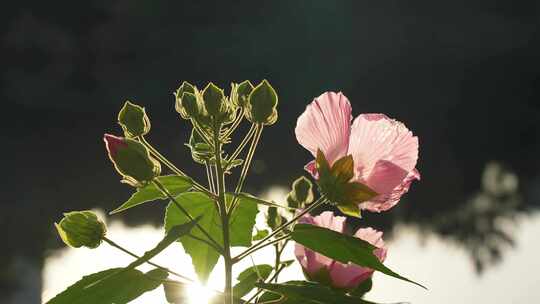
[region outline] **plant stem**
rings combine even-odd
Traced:
[[[278,268],[280,264],[280,246],[279,248],[280,243],[279,242],[274,244],[275,258],[275,269],[279,269]],[[277,276],[273,281],[277,283]]]
[[[194,221],[194,219],[192,215],[182,206],[178,202],[161,183],[156,179],[153,182],[159,190],[169,198],[182,213],[184,213],[189,220]],[[215,239],[198,223],[195,223],[196,226],[208,239],[210,241],[215,245],[215,249],[217,249],[221,254],[223,251],[223,249]]]
[[[285,240],[289,239],[291,235],[290,234],[286,234],[271,241],[265,244],[259,244],[259,243],[251,247],[247,250],[243,252],[233,259],[235,263],[240,260],[244,258],[261,249],[274,244],[277,244],[283,240]]]
[[[277,269],[273,276],[268,279],[267,282],[269,283],[276,279],[280,273],[286,266],[287,265],[283,265],[278,269]],[[259,294],[260,295],[264,290],[265,289],[259,289],[252,297],[245,302],[245,304],[247,304],[251,303],[251,301],[255,300]]]
[[[211,166],[208,160],[206,160],[205,163],[206,172],[209,186],[210,192],[215,193],[215,188],[213,175]]]
[[[247,144],[251,138],[255,131],[256,126],[253,123],[250,128],[246,134],[241,142],[231,156],[228,158],[227,163],[227,168],[231,162],[235,160]]]
[[[240,124],[242,120],[244,115],[244,111],[243,108],[239,108],[241,109],[237,112],[237,115],[233,123],[225,133],[220,136],[224,139],[225,139],[231,135],[237,128]]]
[[[176,174],[180,176],[183,176],[188,177],[188,175],[178,168],[151,145],[146,140],[143,136],[139,136],[138,138],[139,140],[151,153],[153,155],[172,171]],[[212,193],[207,189],[194,180],[192,180],[193,184],[193,186],[195,189],[205,193],[208,195],[213,198],[214,197],[213,193]]]
[[[225,268],[225,281],[224,300],[224,304],[233,304],[232,275],[232,262],[230,250],[229,221],[229,217],[225,194],[225,179],[221,156],[222,152],[222,145],[220,139],[220,127],[216,127],[214,133],[214,143],[216,163],[217,179],[217,186],[218,204],[220,207],[220,213],[223,235],[223,253]]]
[[[148,264],[165,271],[178,277],[189,282],[194,282],[194,280],[180,274],[167,268],[154,263],[150,261],[146,261]],[[140,257],[134,253],[124,248],[113,241],[105,237],[103,237],[103,241],[125,253],[137,259],[141,258]]]
[[[255,129],[255,133],[252,141],[245,161],[243,165],[241,173],[235,190],[235,194],[240,193],[242,189],[249,170],[250,166],[252,160],[263,130],[263,124],[259,125],[256,125]],[[231,204],[231,210],[234,210],[239,200],[238,196],[236,194]]]
[[[233,258],[233,262],[235,263],[239,261],[252,252],[258,250],[262,244],[276,235],[284,229],[295,222],[299,219],[304,215],[315,209],[321,205],[326,201],[327,198],[321,197],[316,201],[314,202],[308,207],[298,214],[292,219],[276,228],[272,233],[262,239],[257,243],[244,251],[237,256]],[[265,247],[266,246],[261,247],[261,248]]]

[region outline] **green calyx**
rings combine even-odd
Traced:
[[[59,224],[55,223],[55,226],[60,236],[64,243],[71,247],[78,248],[84,246],[92,249],[98,247],[101,243],[106,234],[106,227],[104,223],[98,219],[96,215],[91,211],[76,211],[72,212],[64,213],[64,217]]]
[[[327,199],[336,204],[339,209],[344,213],[351,216],[360,217],[360,211],[358,204],[377,196],[377,193],[365,185],[351,180],[354,176],[354,162],[352,156],[350,155],[338,159],[331,167],[322,151],[318,149],[316,161],[316,168],[319,175],[318,186]]]
[[[133,138],[140,136],[146,135],[150,130],[151,126],[150,121],[146,113],[144,108],[138,105],[134,104],[127,100],[124,105],[120,111],[118,115],[118,122],[122,128],[126,137]]]
[[[187,145],[190,148],[193,160],[200,164],[204,164],[212,158],[213,154],[213,148],[208,144],[204,140],[199,134],[196,130],[192,130],[189,142]]]
[[[248,101],[246,105],[246,118],[251,122],[256,124],[271,125],[277,121],[278,114],[277,110],[278,98],[277,94],[273,87],[269,84],[267,80],[264,80],[256,86],[249,95]]]

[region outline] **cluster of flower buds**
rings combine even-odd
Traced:
[[[62,240],[69,246],[76,248],[84,246],[90,248],[97,248],[101,243],[106,234],[106,225],[91,211],[72,211],[64,214],[64,217],[59,224],[55,223],[56,228]]]
[[[180,114],[183,119],[189,119],[203,127],[212,129],[217,126],[231,124],[238,115],[244,115],[251,123],[268,125],[273,124],[277,119],[277,108],[278,98],[276,92],[268,82],[264,80],[255,87],[247,80],[240,83],[232,83],[229,97],[224,94],[224,90],[212,83],[208,83],[205,88],[201,91],[195,86],[185,81],[182,84],[175,92],[175,105],[176,111]]]

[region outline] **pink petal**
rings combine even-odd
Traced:
[[[402,194],[406,193],[413,179],[418,156],[418,138],[401,123],[382,114],[361,114],[354,120],[351,130],[351,140],[348,153],[352,155],[355,163],[356,177],[358,181],[365,183],[380,195],[370,201],[360,204],[361,208],[377,212],[387,210],[398,202]]]
[[[333,212],[329,211],[326,211],[313,218],[315,225],[329,229],[330,229],[337,232],[343,233],[345,228],[345,225],[346,217],[338,216],[334,216]]]
[[[298,119],[295,131],[298,142],[315,156],[318,149],[322,150],[330,164],[341,157],[346,155],[349,142],[350,124],[352,118],[350,102],[342,93],[326,92],[316,98],[312,102]]]
[[[418,155],[418,138],[401,123],[395,120],[389,118],[383,114],[361,114],[355,119],[351,128],[351,134],[348,154],[352,154],[359,177],[367,178],[379,160],[384,160],[390,162],[407,172],[412,171],[416,166]]]
[[[361,282],[369,278],[373,273],[372,269],[352,264],[346,264],[335,262],[331,267],[330,274],[334,287],[341,288],[348,288],[348,289],[357,287]],[[386,257],[386,248],[384,248],[384,243],[382,239],[382,235],[383,233],[371,228],[361,228],[355,233],[355,237],[362,239],[379,248],[374,251],[374,253],[382,263]]]
[[[402,195],[408,192],[411,184],[414,180],[420,180],[420,173],[415,169],[408,174],[401,184],[391,191],[391,192],[380,195],[369,201],[364,202],[359,205],[361,209],[368,210],[372,212],[378,212],[385,211],[391,208],[398,203]]]
[[[358,229],[354,236],[368,242],[378,248],[373,252],[379,259],[382,263],[385,260],[387,251],[384,242],[382,238],[383,232],[378,231],[370,227],[362,228]]]
[[[318,179],[319,177],[319,175],[316,169],[316,164],[315,159],[304,166],[304,169],[314,177],[312,178]]]
[[[371,276],[374,270],[368,268],[362,267],[352,264],[344,264],[339,262],[335,262],[331,267],[329,272],[331,279],[333,287],[337,288],[341,288],[350,289],[357,287],[360,283]]]
[[[103,138],[106,145],[106,148],[112,157],[116,156],[118,150],[127,147],[127,143],[125,142],[123,137],[120,137],[109,134],[104,134]]]

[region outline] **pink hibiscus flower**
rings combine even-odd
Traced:
[[[350,263],[346,264],[333,260],[325,256],[311,250],[299,244],[295,244],[295,254],[303,269],[308,279],[315,281],[325,280],[327,282],[321,282],[336,288],[353,289],[359,286],[362,282],[371,277],[374,271],[372,269],[355,265]],[[308,214],[301,218],[298,222],[319,226],[333,230],[344,234],[346,217],[336,216],[330,211],[326,211],[318,216],[313,217]],[[361,228],[356,232],[354,236],[368,242],[376,247],[374,253],[382,263],[385,260],[387,252],[382,239],[382,233],[370,228]]]
[[[377,197],[365,202],[359,202],[359,207],[373,212],[381,212],[389,209],[399,202],[400,197],[407,192],[413,180],[420,179],[420,175],[416,167],[418,156],[418,138],[409,131],[405,125],[382,114],[360,114],[352,123],[351,106],[349,100],[342,93],[327,92],[314,99],[298,119],[295,131],[298,142],[316,157],[318,148],[322,151],[331,165],[337,160],[348,155],[352,155],[354,161],[355,173],[353,180],[366,185],[378,193]],[[311,173],[314,178],[318,178],[314,160],[306,165],[306,170]]]

